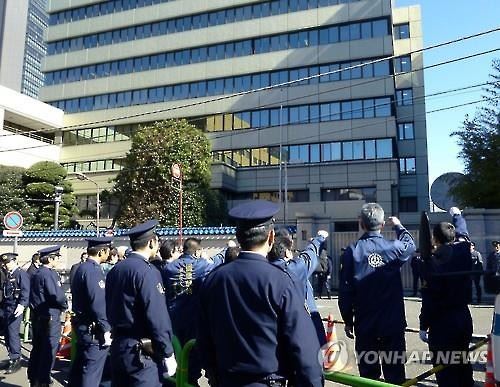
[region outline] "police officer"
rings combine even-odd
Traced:
[[[52,246],[39,250],[41,266],[31,279],[30,300],[30,304],[33,310],[33,331],[32,350],[30,356],[28,367],[28,378],[32,386],[41,387],[47,387],[51,382],[51,371],[54,365],[57,349],[61,334],[61,323],[60,321],[61,311],[67,309],[67,303],[65,295],[61,286],[60,277],[54,269],[57,265],[57,261],[60,255],[60,246]]]
[[[494,241],[492,242],[493,250],[488,256],[486,262],[486,272],[490,274],[496,275],[500,275],[500,241]]]
[[[355,348],[358,355],[358,365],[360,376],[378,380],[381,375],[381,365],[386,383],[401,384],[405,381],[404,357],[406,321],[400,268],[416,250],[413,238],[396,217],[389,217],[389,222],[393,225],[398,240],[386,240],[380,233],[385,224],[383,207],[376,203],[366,203],[361,209],[359,224],[364,233],[360,239],[348,247],[341,258],[339,293],[339,308],[345,324],[346,335],[350,338],[356,337]],[[385,352],[388,356],[381,359],[378,357],[380,352]],[[393,361],[382,361],[391,355]]]
[[[31,262],[31,263],[27,270],[27,274],[29,275],[30,279],[40,266],[40,256],[38,252],[36,252],[36,253],[32,255]]]
[[[453,224],[442,222],[433,227],[432,238],[435,249],[429,261],[424,263],[424,277],[425,283],[422,289],[422,305],[420,317],[420,337],[423,341],[428,343],[434,365],[443,364],[450,365],[436,374],[439,387],[474,387],[472,368],[466,359],[457,359],[456,354],[467,353],[472,336],[473,326],[468,304],[471,300],[472,285],[469,273],[472,269],[472,260],[466,224],[458,208],[452,207],[449,212],[453,217]]]
[[[323,386],[322,372],[318,359],[319,346],[311,319],[305,307],[303,292],[294,283],[289,273],[269,262],[267,256],[274,243],[273,217],[279,210],[278,204],[259,200],[244,203],[232,209],[228,214],[237,221],[236,235],[242,250],[236,260],[218,267],[207,277],[200,292],[200,312],[204,326],[198,330],[197,341],[204,366],[212,383],[219,387],[256,386],[285,386],[286,379],[294,379],[297,386]]]
[[[24,310],[28,306],[30,285],[28,274],[18,266],[16,260],[18,254],[12,253],[5,253],[0,255],[0,262],[4,267],[7,277],[3,287],[3,299],[1,304],[4,320],[5,341],[8,352],[9,360],[8,367],[5,373],[10,374],[18,371],[21,366],[21,356],[20,327]]]
[[[292,252],[293,240],[290,234],[286,228],[282,228],[277,231],[275,242],[269,256],[270,261],[275,264],[292,273],[298,281],[298,285],[302,288],[305,296],[305,300],[317,333],[318,341],[321,346],[326,344],[326,339],[324,327],[314,298],[313,289],[310,282],[311,275],[314,273],[315,269],[318,265],[320,250],[328,236],[328,232],[324,230],[318,231],[317,237],[312,239],[306,247],[298,256],[294,257]]]
[[[188,341],[195,338],[198,318],[199,300],[199,290],[202,283],[206,276],[216,267],[224,262],[224,251],[209,259],[200,258],[201,247],[199,239],[193,238],[188,238],[184,241],[183,248],[183,254],[178,258],[167,264],[162,271],[163,281],[165,288],[169,313],[172,322],[173,332],[183,346]],[[201,375],[201,367],[197,348],[195,346],[190,353],[188,383],[197,387],[197,382]]]
[[[73,330],[76,334],[78,342],[76,355],[71,368],[69,385],[73,387],[94,387],[99,385],[102,375],[111,340],[111,329],[106,315],[105,294],[105,277],[100,265],[108,260],[110,252],[112,237],[87,238],[88,245],[87,250],[88,259],[80,265],[76,271],[71,286],[74,316],[72,322]]]
[[[162,380],[161,376],[165,373],[171,376],[175,373],[176,363],[171,342],[172,338],[172,329],[165,298],[165,293],[160,273],[148,261],[158,253],[158,238],[155,232],[158,221],[150,220],[129,230],[128,234],[133,251],[123,260],[117,263],[106,276],[106,304],[108,320],[112,328],[113,340],[111,346],[111,356],[112,382],[113,386],[137,386],[158,387],[162,385]]]
[[[481,281],[481,274],[483,271],[483,262],[482,257],[480,252],[475,249],[475,242],[470,242],[471,247],[472,267],[473,271],[475,271],[480,274],[476,274],[472,277],[476,293],[477,303],[481,303],[482,294]]]

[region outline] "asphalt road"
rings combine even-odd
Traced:
[[[470,307],[474,323],[474,333],[480,335],[484,335],[488,334],[491,328],[491,322],[493,311],[493,306],[472,306]],[[29,386],[26,374],[26,369],[27,363],[24,362],[23,367],[20,371],[13,375],[4,375],[2,371],[0,374],[0,386],[10,387],[17,386]],[[418,328],[418,317],[420,309],[420,299],[406,298],[405,305],[406,303],[407,322],[409,327]],[[58,361],[53,372],[54,382],[53,387],[67,386],[67,373],[69,366],[69,362],[65,361]],[[321,315],[325,317],[331,312],[336,320],[340,318],[336,297],[331,300],[318,300]],[[407,351],[424,351],[427,349],[425,344],[420,341],[417,333],[406,333]],[[351,349],[348,369],[343,371],[357,375],[357,371],[355,364],[352,360],[352,355],[353,341],[346,338],[344,334],[342,326],[338,326],[336,330],[339,340],[346,342]],[[411,362],[406,367],[407,378],[411,378],[433,367],[429,364],[422,364]],[[473,362],[474,374],[474,378],[476,381],[476,386],[482,386],[484,381],[485,365],[482,361]],[[423,382],[419,383],[418,386],[437,386],[434,376]],[[4,346],[0,344],[0,360],[6,358],[7,354]],[[23,355],[28,357],[30,348],[29,344],[23,344]],[[340,384],[331,382],[327,382],[327,386],[335,386]],[[207,381],[202,381],[201,386],[208,386]],[[486,350],[483,346],[482,350]]]

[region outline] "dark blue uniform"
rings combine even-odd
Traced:
[[[33,310],[33,338],[32,343],[33,347],[30,356],[28,368],[28,378],[31,383],[39,382],[40,383],[50,383],[51,379],[50,374],[54,364],[59,341],[61,334],[61,324],[60,320],[61,312],[67,308],[66,298],[61,286],[60,277],[55,271],[44,265],[42,265],[31,279],[30,304]]]
[[[5,340],[10,360],[13,361],[21,358],[20,327],[23,315],[15,317],[14,312],[17,306],[21,305],[26,308],[29,303],[30,282],[28,274],[18,266],[13,272],[7,272],[3,288],[3,299],[1,304],[1,308],[3,312],[4,320],[4,324]]]
[[[472,271],[472,258],[470,248],[470,244],[467,240],[460,241],[454,243],[440,246],[433,254],[428,262],[424,262],[424,277],[425,283],[422,289],[422,307],[420,317],[420,329],[428,332],[429,348],[433,357],[433,365],[446,363],[446,359],[436,357],[439,351],[444,354],[449,351],[460,351],[467,352],[472,337],[473,327],[472,320],[468,305],[471,300],[472,284],[470,274],[450,275],[450,273],[468,271]],[[454,364],[437,373],[436,377],[439,387],[469,387],[474,385],[471,365],[467,361],[463,364]],[[460,215],[455,215],[452,220],[455,225],[457,237],[467,237],[468,233],[464,218]]]
[[[191,339],[195,338],[198,320],[199,308],[199,291],[202,283],[207,275],[216,267],[224,263],[224,251],[209,259],[197,258],[187,254],[183,255],[177,259],[167,264],[162,271],[163,281],[165,288],[169,313],[172,323],[173,332],[183,346],[184,344]],[[196,345],[191,352],[189,362],[189,383],[193,385],[197,385],[197,381],[201,376],[201,366]]]
[[[217,386],[221,387],[254,386],[268,386],[267,380],[278,375],[295,380],[297,386],[323,386],[322,370],[318,361],[319,346],[311,319],[305,307],[303,294],[286,271],[268,262],[267,258],[258,254],[246,251],[241,253],[235,261],[221,266],[212,272],[205,281],[200,294],[202,328],[199,329],[197,338],[203,364]]]
[[[303,288],[305,296],[305,300],[310,312],[312,320],[314,324],[320,345],[326,344],[326,339],[323,325],[314,297],[313,289],[309,280],[318,264],[319,250],[325,239],[321,236],[312,240],[302,252],[291,260],[279,259],[271,263],[277,265],[290,272],[297,278],[299,286]]]
[[[98,263],[92,259],[89,259],[78,267],[71,284],[74,317],[72,322],[73,330],[76,334],[78,342],[76,356],[72,364],[70,376],[70,386],[77,386],[96,387],[100,383],[109,347],[104,347],[104,333],[111,330],[106,314],[105,293],[105,276]]]
[[[171,324],[167,308],[161,276],[158,270],[147,261],[145,257],[135,252],[131,252],[126,259],[116,264],[106,277],[106,299],[107,315],[112,328],[113,340],[111,347],[111,358],[113,386],[120,387],[138,386],[151,387],[161,386],[160,371],[158,364],[153,359],[140,353],[137,349],[138,341],[143,338],[148,338],[152,340],[154,350],[159,358],[166,358],[173,354],[173,349],[171,344],[172,334]]]
[[[405,342],[404,333],[406,326],[403,292],[400,269],[415,251],[415,243],[410,233],[402,225],[395,228],[398,240],[385,240],[379,232],[366,232],[358,241],[347,248],[341,258],[339,293],[339,306],[343,319],[347,325],[354,326],[356,337],[356,350],[359,354],[365,351],[372,351],[378,354],[379,351],[395,351],[401,354],[405,349]],[[382,363],[385,380],[391,383],[400,384],[405,381],[404,360],[397,364]],[[360,355],[358,359],[359,372],[361,376],[377,380],[381,375],[380,364]]]

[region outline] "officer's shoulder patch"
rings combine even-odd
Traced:
[[[163,285],[160,283],[158,283],[156,287],[160,294],[163,294],[161,295],[165,294],[165,291]]]
[[[105,284],[104,280],[100,280],[98,284],[101,289],[104,289],[105,288]]]
[[[368,263],[371,267],[376,268],[383,266],[385,264],[381,255],[377,253],[373,252],[375,253],[371,253],[368,257]]]

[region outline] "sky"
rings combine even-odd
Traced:
[[[420,5],[422,14],[424,47],[495,28],[500,27],[500,0],[395,0],[396,6]],[[431,183],[440,175],[447,172],[463,172],[464,167],[463,162],[458,156],[460,149],[455,138],[449,136],[453,131],[460,128],[466,114],[473,117],[479,105],[470,105],[465,107],[427,114],[427,134],[429,158],[429,179]],[[443,91],[483,83],[489,80],[488,76],[491,72],[491,63],[494,58],[500,58],[500,51],[424,71],[425,95]],[[467,55],[500,47],[500,31],[481,37],[424,52],[424,66]],[[426,111],[478,100],[485,92],[479,87],[473,89],[426,98]]]

